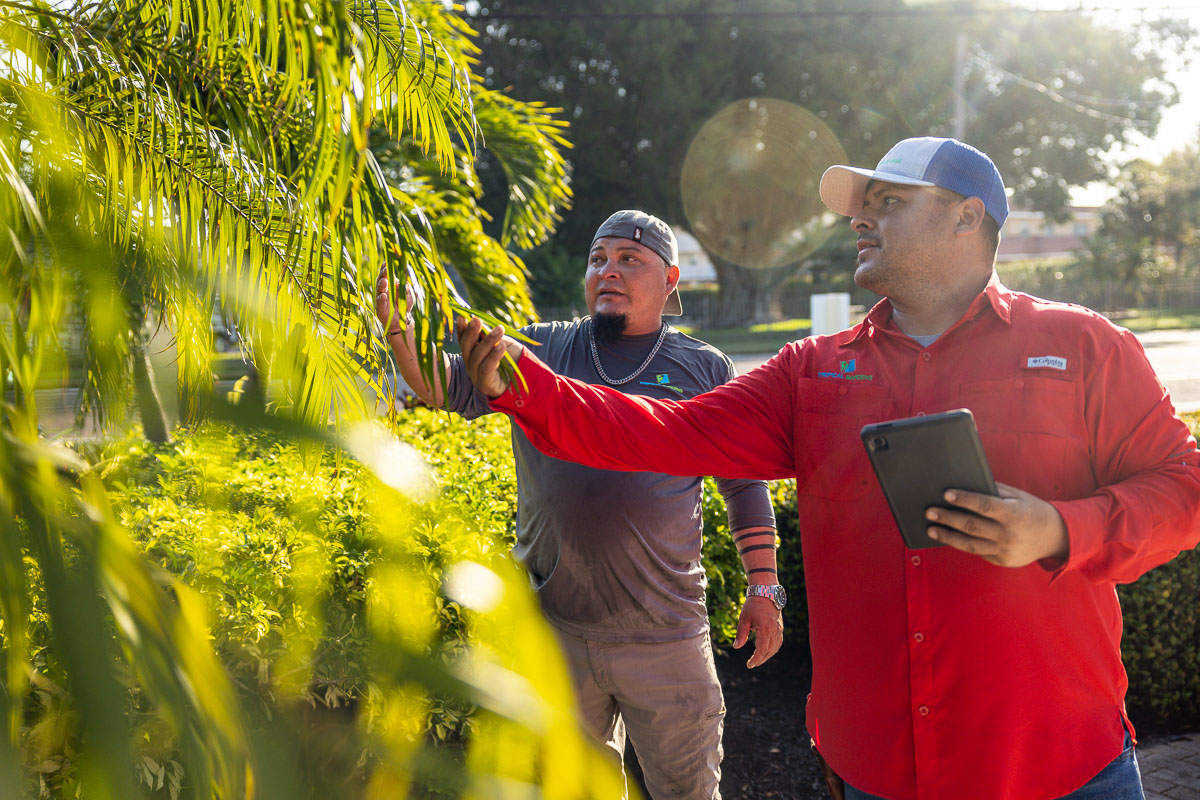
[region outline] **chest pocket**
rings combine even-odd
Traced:
[[[1087,489],[1067,482],[1068,464],[1077,461],[1087,465],[1086,439],[1079,427],[1082,416],[1080,387],[1074,380],[1023,375],[1016,378],[968,383],[960,388],[959,403],[973,412],[983,445],[996,480],[1034,493],[1045,499],[1066,499]],[[1083,474],[1090,475],[1090,467],[1085,466]],[[1073,468],[1069,474],[1081,474]]]
[[[839,501],[854,500],[866,495],[875,485],[874,475],[859,435],[863,425],[888,419],[889,394],[886,388],[865,382],[810,379],[801,379],[796,388],[796,415],[798,422],[795,432],[794,449],[797,461],[797,490],[799,494]]]

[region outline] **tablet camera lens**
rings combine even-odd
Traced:
[[[886,438],[881,436],[879,437],[874,437],[871,442],[873,451],[884,451],[888,449],[888,442]]]

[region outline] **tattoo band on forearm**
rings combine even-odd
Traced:
[[[777,569],[770,567],[761,567],[757,568],[751,569],[746,572],[747,576],[753,575],[759,573],[767,573],[778,574]]]
[[[776,546],[773,542],[768,544],[761,544],[748,546],[739,550],[740,555],[744,555],[750,552],[767,549],[771,549],[774,550]]]
[[[768,536],[774,538],[777,533],[773,530],[762,530],[743,533],[732,537],[735,544],[745,539],[757,537]]]

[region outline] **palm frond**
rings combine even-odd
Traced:
[[[508,202],[506,206],[501,243],[506,247],[529,249],[546,240],[571,203],[568,165],[561,151],[571,145],[562,135],[567,123],[554,117],[560,110],[546,107],[542,104],[521,102],[495,91],[482,90],[476,93],[476,110],[485,146],[503,168],[508,185]]]
[[[434,152],[442,169],[447,172],[454,168],[453,154],[457,144],[472,149],[478,130],[473,110],[470,75],[463,61],[463,55],[477,51],[468,38],[470,30],[457,16],[445,14],[444,5],[429,14],[430,3],[357,3],[348,8],[351,19],[363,30],[367,46],[364,56],[367,75],[363,78],[381,112],[377,119],[393,137],[411,136],[426,153]]]
[[[329,420],[368,416],[367,397],[389,394],[387,344],[374,313],[374,277],[381,269],[418,288],[417,336],[426,370],[434,370],[440,343],[468,302],[457,293],[446,264],[458,267],[471,302],[490,308],[486,320],[517,323],[532,317],[523,266],[508,248],[529,246],[543,238],[569,200],[560,125],[547,110],[478,91],[470,81],[475,51],[468,25],[438,0],[343,2],[339,0],[123,0],[67,4],[34,1],[0,3],[0,328],[0,374],[14,391],[0,400],[0,612],[4,623],[5,748],[0,746],[0,792],[11,784],[28,682],[27,592],[39,571],[59,653],[80,715],[89,783],[113,797],[137,797],[125,690],[113,669],[113,642],[178,747],[197,796],[247,797],[254,791],[248,738],[233,695],[212,654],[196,596],[139,559],[114,517],[96,474],[39,436],[36,388],[65,372],[67,344],[82,330],[87,401],[102,415],[119,419],[128,401],[133,358],[158,325],[173,332],[182,386],[193,401],[213,388],[210,320],[215,307],[228,310],[272,408],[290,410],[296,428],[325,443]],[[502,237],[486,236],[474,163],[483,125],[512,188]],[[502,715],[518,715],[505,698],[488,696],[486,682],[459,677],[449,684]],[[400,141],[404,163],[378,159],[369,145],[376,130]],[[413,679],[433,682],[439,666],[413,657]]]

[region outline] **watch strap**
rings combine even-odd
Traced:
[[[755,596],[764,597],[771,600],[774,603],[778,610],[782,610],[786,604],[786,593],[783,586],[778,584],[771,585],[763,584],[751,584],[747,586],[746,593],[747,597]]]

